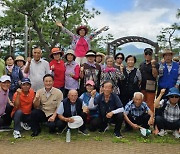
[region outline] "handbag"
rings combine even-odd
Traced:
[[[156,89],[156,81],[151,80],[147,80],[146,83],[146,90],[149,91],[155,91]]]

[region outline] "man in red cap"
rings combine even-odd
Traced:
[[[85,56],[87,51],[90,50],[90,41],[104,30],[104,31],[108,30],[108,27],[106,26],[101,29],[98,31],[94,32],[91,34],[87,36],[86,34],[88,33],[88,28],[85,26],[79,26],[76,30],[77,35],[75,34],[74,34],[63,26],[61,22],[56,22],[56,25],[62,28],[62,31],[66,33],[70,36],[72,37],[72,49],[75,51],[76,61],[78,64],[82,64],[86,62],[86,60]]]

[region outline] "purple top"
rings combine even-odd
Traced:
[[[0,116],[4,115],[6,107],[8,100],[9,89],[6,93],[4,90],[0,89]]]

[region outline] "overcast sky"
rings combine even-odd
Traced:
[[[176,17],[177,9],[180,8],[180,0],[88,0],[88,1],[85,7],[90,8],[94,7],[95,8],[101,12],[101,14],[97,16],[93,19],[89,21],[89,25],[93,27],[94,28],[101,28],[101,27],[106,25],[110,27],[109,31],[104,34],[105,36],[108,32],[109,33],[113,34],[116,39],[125,36],[133,36],[131,35],[141,36],[146,38],[151,39],[156,42],[156,36],[160,34],[160,30],[171,25],[175,22],[179,22],[177,18]],[[179,34],[176,35],[180,35],[180,32]]]

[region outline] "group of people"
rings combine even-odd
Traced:
[[[153,124],[156,134],[163,136],[167,133],[166,130],[169,129],[174,130],[174,136],[180,139],[180,116],[179,95],[180,71],[179,62],[172,61],[174,52],[166,48],[161,54],[163,59],[158,64],[153,58],[153,50],[149,48],[144,49],[144,56],[145,60],[140,64],[139,68],[134,67],[137,60],[135,56],[129,55],[125,58],[124,54],[119,52],[114,56],[96,52],[90,49],[90,40],[102,31],[107,29],[105,27],[89,36],[86,36],[88,29],[83,26],[78,27],[76,35],[65,28],[60,22],[56,24],[62,28],[62,31],[68,33],[72,38],[73,49],[68,49],[65,53],[61,49],[56,47],[52,48],[50,55],[51,59],[50,63],[42,58],[42,51],[40,47],[35,47],[32,51],[33,58],[28,57],[26,62],[22,56],[18,56],[14,59],[11,55],[6,56],[4,60],[0,59],[0,129],[7,129],[11,124],[12,118],[14,121],[14,129],[13,134],[14,138],[21,138],[21,129],[32,130],[31,136],[36,136],[40,134],[42,123],[49,128],[49,133],[62,133],[68,127],[67,123],[73,123],[74,119],[72,117],[77,115],[83,118],[83,124],[78,128],[79,132],[85,135],[89,135],[88,131],[94,131],[98,130],[103,133],[107,130],[110,124],[115,124],[114,135],[118,138],[122,138],[121,129],[123,121],[125,121],[125,131],[129,131],[133,129],[148,128]]]

